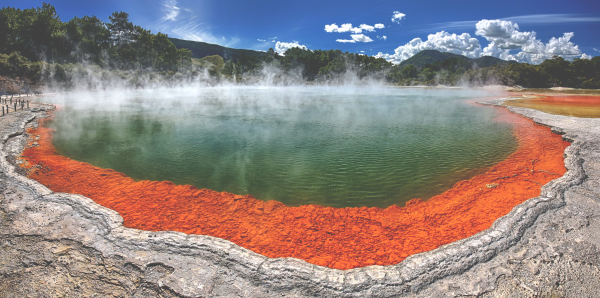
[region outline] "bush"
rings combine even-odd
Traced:
[[[11,77],[25,77],[35,81],[39,80],[44,64],[43,62],[30,62],[27,58],[22,56],[19,52],[14,52],[9,55],[4,54],[0,54],[0,75]]]

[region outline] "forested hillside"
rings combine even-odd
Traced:
[[[240,59],[244,56],[253,56],[259,58],[263,57],[265,54],[265,52],[243,49],[238,49],[230,48],[222,46],[216,44],[212,44],[204,42],[184,40],[175,38],[168,38],[178,49],[189,49],[191,52],[191,57],[200,59],[209,56],[218,55],[222,57],[227,60],[233,60],[235,61]]]
[[[442,53],[428,49],[417,54],[398,65],[392,67],[387,76],[388,81],[404,85],[418,84],[425,85],[455,85],[476,86],[494,84],[498,84],[510,86],[518,85],[524,87],[538,88],[563,87],[600,89],[600,57],[595,57],[590,60],[575,58],[572,62],[558,56],[546,60],[539,65],[505,61],[492,57],[483,57],[472,59],[459,55],[448,53]]]
[[[433,64],[437,62],[441,62],[445,60],[452,59],[458,59],[467,62],[471,64],[476,68],[480,68],[498,65],[502,65],[510,63],[517,63],[513,61],[507,61],[497,58],[489,56],[480,57],[475,59],[466,57],[461,55],[450,53],[440,52],[436,50],[423,50],[406,60],[401,62],[399,65],[400,68],[411,64],[418,68],[420,68],[428,64]]]

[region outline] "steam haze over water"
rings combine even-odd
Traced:
[[[59,154],[103,168],[111,168],[139,180],[164,180],[238,194],[250,194],[261,200],[277,200],[292,206],[312,204],[341,207],[402,205],[412,198],[426,199],[442,192],[460,180],[467,179],[507,157],[516,147],[510,124],[494,121],[499,109],[475,105],[472,101],[499,94],[469,90],[445,90],[373,87],[213,87],[215,88],[162,89],[105,93],[75,93],[43,98],[60,106],[49,126],[55,129],[54,144]]]

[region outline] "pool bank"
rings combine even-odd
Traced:
[[[148,232],[124,228],[120,216],[82,196],[53,193],[43,186],[20,175],[9,159],[17,153],[15,148],[26,146],[25,127],[35,123],[35,116],[29,112],[12,115],[12,119],[2,119],[2,176],[3,183],[0,219],[2,242],[2,267],[7,273],[0,283],[0,288],[6,293],[24,293],[28,291],[84,293],[105,291],[106,295],[125,294],[180,296],[341,296],[351,297],[374,296],[440,296],[473,295],[493,292],[541,293],[546,290],[561,294],[573,289],[592,290],[598,286],[598,277],[593,274],[599,267],[595,240],[600,233],[596,219],[599,213],[599,147],[600,124],[598,119],[578,119],[551,115],[528,109],[511,108],[511,110],[552,128],[574,142],[565,151],[566,174],[542,187],[542,195],[526,201],[498,220],[488,229],[469,238],[448,244],[432,251],[411,256],[398,265],[374,266],[348,270],[330,269],[290,258],[272,259],[261,256],[227,241],[208,236],[189,235],[173,232]]]

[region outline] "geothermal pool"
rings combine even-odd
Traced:
[[[154,231],[171,231],[219,237],[268,257],[294,257],[313,264],[339,269],[396,264],[413,254],[427,251],[488,229],[494,221],[528,199],[540,195],[540,187],[566,173],[562,155],[569,144],[547,128],[511,113],[507,109],[476,106],[472,101],[491,94],[445,90],[289,88],[268,89],[240,88],[231,90],[206,90],[134,92],[105,95],[74,94],[52,99],[60,107],[52,121],[40,121],[43,126],[28,129],[29,146],[23,151],[21,165],[29,178],[36,180],[53,191],[81,194],[121,214],[125,227]],[[245,183],[249,194],[253,191],[248,181],[265,181],[279,172],[291,185],[266,183],[255,188],[264,190],[283,189],[292,194],[280,199],[290,205],[263,197],[203,188],[157,180],[164,179],[190,181],[204,170],[202,164],[214,171],[229,171],[230,175],[204,174],[208,177],[224,177],[221,184],[237,186],[226,179]],[[455,184],[427,201],[405,199],[435,192],[428,189],[468,177],[478,172],[485,172]],[[325,185],[326,173],[337,179],[330,186],[329,197],[310,189],[311,185]],[[91,163],[79,161],[57,154],[54,145],[61,144],[75,153],[60,152]],[[356,204],[388,206],[331,208]],[[363,196],[355,196],[343,187],[362,192]],[[370,187],[373,182],[379,187],[391,186],[393,190]],[[381,191],[377,195],[365,196],[366,191]],[[416,191],[407,195],[399,190],[403,188]],[[485,170],[486,163],[494,164],[494,159],[503,159]],[[294,195],[289,189],[298,190],[303,196]],[[293,207],[306,202],[319,203]],[[203,184],[211,179],[196,179]],[[386,191],[394,196],[385,199]],[[293,181],[303,177],[301,184]],[[429,182],[426,175],[436,182]]]
[[[261,200],[277,200],[289,206],[312,204],[337,207],[387,207],[393,205],[403,206],[406,201],[415,198],[427,199],[450,188],[457,182],[481,174],[516,150],[517,145],[510,122],[496,121],[499,109],[473,104],[491,93],[459,90],[422,90],[391,88],[259,88],[259,87],[142,91],[138,92],[69,94],[59,97],[43,98],[60,106],[47,126],[55,129],[53,144],[59,154],[103,168],[113,169],[137,180],[167,181],[242,195],[249,194]]]

